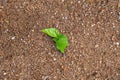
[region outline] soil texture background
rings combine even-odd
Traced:
[[[120,80],[120,4],[119,0],[0,0],[0,80]],[[60,53],[55,47],[54,43],[50,37],[40,31],[45,28],[50,28],[48,27],[53,27],[59,29],[59,31],[67,36],[69,40],[69,45],[66,50],[64,54]]]

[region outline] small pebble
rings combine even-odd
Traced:
[[[52,59],[55,61],[58,59],[54,58]]]
[[[113,26],[114,29],[116,26]]]
[[[115,45],[119,46],[119,42],[114,42]]]
[[[65,20],[69,19],[65,16],[63,17],[61,18]]]
[[[50,76],[42,76],[42,80],[47,80],[49,77]]]
[[[99,47],[99,45],[95,45],[95,48]]]
[[[63,3],[65,0],[62,0]]]
[[[96,25],[94,24],[91,25],[92,27]]]
[[[8,74],[6,73],[2,74],[4,75]]]
[[[80,1],[77,2],[80,3]]]
[[[48,54],[51,55],[50,51]]]
[[[34,32],[34,29],[31,31]]]
[[[15,38],[15,36],[14,36],[10,39],[14,40]]]

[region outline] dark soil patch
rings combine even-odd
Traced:
[[[118,0],[0,0],[0,7],[0,80],[120,80],[120,9]],[[39,30],[49,27],[54,27],[60,30],[60,32],[66,34],[69,39],[69,45],[65,52],[65,54],[61,54],[60,52],[56,50],[55,46],[50,37],[49,37]]]

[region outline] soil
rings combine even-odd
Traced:
[[[1,0],[0,3],[0,80],[120,80],[120,4],[119,0]],[[59,31],[67,36],[69,40],[69,45],[66,50],[64,54],[60,53],[55,47],[54,43],[49,36],[41,32],[41,30],[49,27],[53,27],[59,29]]]

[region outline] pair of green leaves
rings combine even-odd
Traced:
[[[63,54],[65,50],[65,49],[68,45],[68,40],[66,36],[66,35],[58,33],[60,32],[55,28],[46,28],[48,29],[43,29],[42,32],[43,32],[50,36],[50,38],[51,36],[53,40],[56,44],[56,48],[62,52]]]

